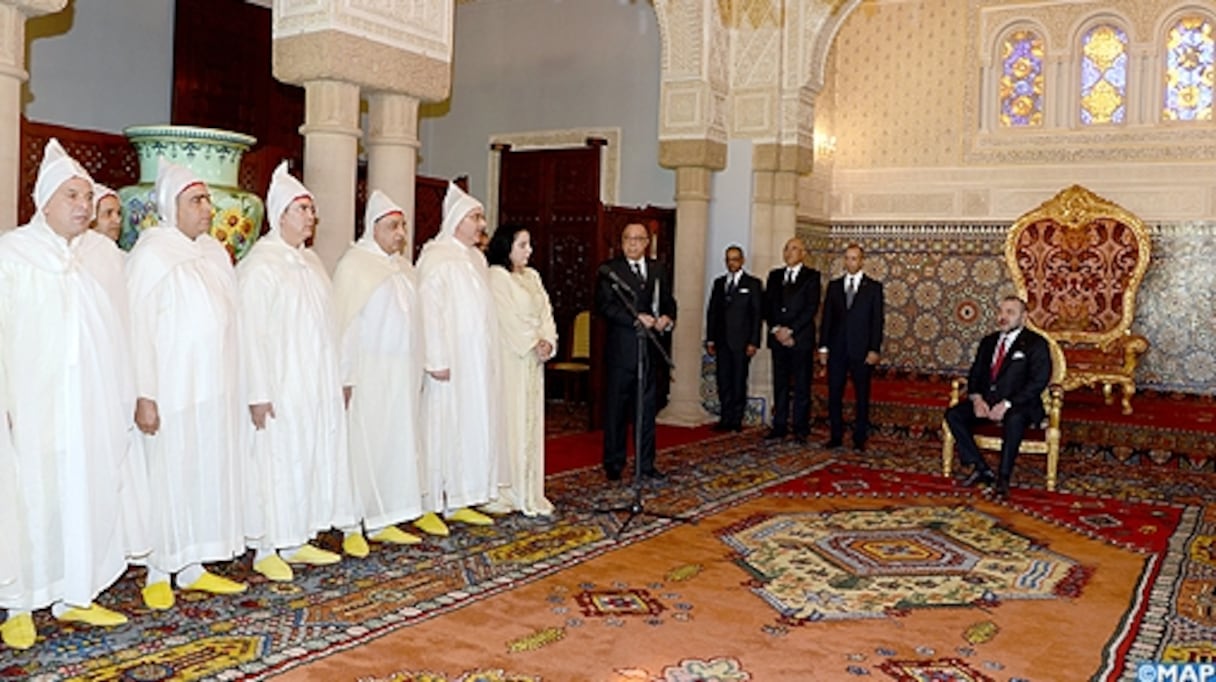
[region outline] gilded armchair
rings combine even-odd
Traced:
[[[1056,488],[1061,436],[1061,414],[1064,394],[1063,383],[1070,369],[1060,346],[1052,337],[1038,329],[1048,342],[1052,365],[1049,383],[1042,393],[1045,416],[1042,423],[1029,426],[1019,447],[1019,453],[1046,454],[1046,489],[1053,492]],[[989,423],[975,427],[972,432],[977,448],[981,450],[1002,450],[1003,432],[1001,425]],[[956,441],[947,423],[944,419],[941,425],[942,443],[942,467],[944,478],[952,477],[954,454]],[[953,407],[961,401],[967,399],[967,378],[953,379],[947,408]]]
[[[1131,332],[1137,291],[1143,280],[1151,256],[1151,243],[1145,225],[1132,213],[1076,184],[1016,220],[1006,239],[1005,258],[1018,293],[1028,302],[1028,321],[1061,344],[1069,368],[1062,382],[1065,391],[1087,386],[1100,386],[1107,404],[1113,403],[1112,387],[1121,386],[1123,414],[1132,413],[1130,401],[1135,391],[1135,372],[1141,356],[1150,348],[1146,338]]]

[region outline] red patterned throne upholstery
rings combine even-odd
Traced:
[[[1146,227],[1134,214],[1078,185],[1073,185],[1017,220],[1006,238],[1005,257],[1017,291],[1027,301],[1029,321],[1059,342],[1067,361],[1064,391],[1086,386],[1101,386],[1107,405],[1113,401],[1112,386],[1119,385],[1122,390],[1122,413],[1132,413],[1130,401],[1135,391],[1135,371],[1140,358],[1150,347],[1146,337],[1131,333],[1137,292],[1149,264],[1152,247]]]

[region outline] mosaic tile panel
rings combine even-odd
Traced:
[[[937,373],[961,373],[969,366],[978,340],[995,327],[994,303],[1014,288],[1002,257],[1007,224],[853,224],[833,226],[827,239],[811,239],[811,261],[823,271],[837,277],[843,270],[841,253],[846,245],[856,241],[866,249],[865,272],[885,282],[887,314],[883,364],[898,369]],[[1194,393],[1216,393],[1216,223],[1198,223],[1152,225],[1153,259],[1140,292],[1133,330],[1146,336],[1152,345],[1140,365],[1136,380],[1140,387]],[[799,228],[808,237],[816,236],[810,228]]]

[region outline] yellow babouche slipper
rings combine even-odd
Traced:
[[[486,515],[469,508],[462,508],[448,515],[448,520],[465,523],[470,525],[487,526],[493,525],[494,522],[492,518]]]
[[[341,559],[340,555],[316,547],[310,544],[304,544],[300,549],[285,559],[289,563],[303,564],[310,565],[329,565],[339,563]]]
[[[223,595],[236,594],[245,592],[247,588],[245,584],[231,580],[209,572],[204,571],[200,578],[183,589]]]
[[[360,533],[354,533],[344,537],[342,545],[345,554],[358,558],[363,558],[369,555],[370,548],[365,537]]]
[[[23,613],[8,618],[0,627],[0,637],[9,648],[20,650],[27,650],[34,645],[37,635],[31,613]]]
[[[76,622],[94,626],[112,627],[129,622],[126,616],[93,603],[86,608],[72,608],[56,618],[65,622]]]
[[[144,603],[148,608],[156,610],[166,610],[172,608],[175,603],[175,598],[172,589],[168,580],[145,586],[141,589],[141,593]]]
[[[433,512],[428,512],[414,521],[413,524],[422,531],[430,535],[445,537],[449,536],[450,532],[446,524]]]
[[[372,540],[377,542],[391,544],[403,545],[418,544],[422,542],[421,538],[410,533],[405,532],[394,526],[388,526],[371,536]]]
[[[253,569],[270,580],[277,582],[291,582],[294,577],[293,571],[288,564],[276,554],[271,554],[270,556],[254,563]]]

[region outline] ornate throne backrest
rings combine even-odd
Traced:
[[[1143,222],[1130,212],[1078,185],[1073,185],[1017,220],[1008,234],[1005,247],[1005,258],[1018,293],[1027,301],[1029,322],[1065,344],[1104,344],[1128,333],[1134,317],[1136,294],[1150,261],[1151,242]]]

